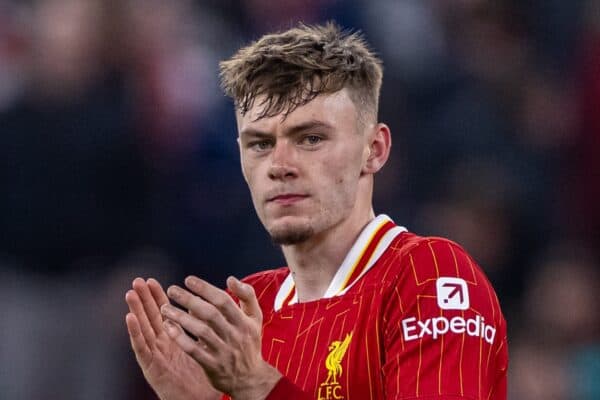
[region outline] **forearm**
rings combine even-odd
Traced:
[[[231,387],[231,398],[235,400],[264,400],[268,399],[270,394],[278,384],[282,378],[282,374],[274,367],[263,360],[259,366],[254,369],[254,374],[245,378],[239,379],[235,388]],[[282,399],[278,395],[271,399]]]
[[[159,400],[219,400],[223,398],[222,392],[218,391],[208,384],[198,384],[198,382],[191,380],[185,381],[175,378],[169,385],[163,384],[149,383]]]
[[[199,400],[220,400],[224,397],[223,394],[217,391],[215,391],[208,394],[208,393],[202,396],[203,397],[198,397]]]
[[[189,394],[189,396],[182,396],[178,395],[172,396],[168,395],[163,395],[155,391],[157,397],[161,400],[184,400],[182,399],[189,400],[213,400],[230,399],[219,392],[201,393],[197,393]]]
[[[297,386],[286,377],[282,376],[268,394],[264,398],[264,400],[279,400],[283,399],[290,400],[313,400],[313,398],[307,393]],[[222,400],[236,400],[236,397],[232,397],[225,395],[222,398]]]

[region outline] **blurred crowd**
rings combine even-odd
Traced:
[[[124,294],[134,276],[156,276],[165,284],[178,283],[191,272],[222,286],[228,274],[240,276],[285,263],[277,247],[271,243],[255,215],[239,167],[233,106],[219,91],[218,62],[267,31],[290,27],[300,20],[309,23],[333,20],[350,29],[360,29],[385,62],[380,118],[391,126],[394,142],[391,160],[376,180],[375,208],[416,233],[450,237],[467,249],[487,272],[497,291],[508,321],[510,350],[509,399],[593,400],[600,396],[600,271],[600,0],[278,0],[0,0],[0,305],[0,399],[153,399],[127,346]]]

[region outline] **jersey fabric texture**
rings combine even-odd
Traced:
[[[322,299],[299,304],[291,272],[287,267],[258,273],[243,279],[254,287],[263,313],[263,330],[262,347],[263,357],[284,375],[266,399],[306,400],[442,399],[506,400],[506,375],[508,360],[506,325],[496,294],[482,271],[461,247],[447,239],[417,236],[394,224],[388,216],[380,215],[367,225],[351,249]]]

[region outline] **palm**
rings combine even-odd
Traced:
[[[146,365],[142,365],[142,369],[145,377],[150,385],[154,388],[161,399],[168,400],[185,400],[193,398],[200,393],[204,393],[211,389],[204,372],[200,365],[186,353],[172,340],[168,336],[164,331],[157,338],[155,346],[151,347],[152,357]]]
[[[160,307],[168,303],[168,299],[158,282],[151,280],[145,282],[138,277],[133,284],[133,289],[127,293],[126,300],[131,312],[125,317],[131,342],[137,360],[147,381],[162,400],[218,399],[220,395],[210,384],[203,369],[193,358],[183,351],[177,343],[167,334],[160,311]],[[182,335],[186,335],[180,327],[173,325],[172,329],[177,329]]]

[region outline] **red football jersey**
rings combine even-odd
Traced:
[[[322,299],[298,304],[292,277],[288,267],[257,273],[244,279],[255,288],[264,316],[262,347],[263,357],[285,376],[270,394],[268,399],[363,400],[372,399],[506,399],[506,374],[508,360],[506,326],[496,294],[482,271],[461,247],[447,239],[417,236],[396,225],[386,215],[380,215],[365,228],[349,252]]]

